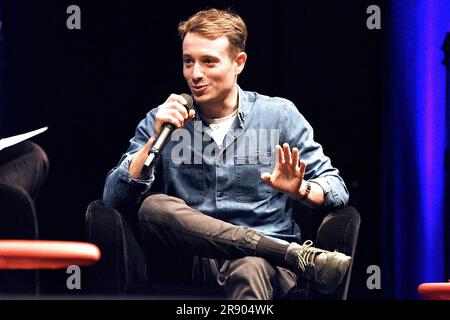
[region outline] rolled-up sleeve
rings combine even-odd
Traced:
[[[141,121],[135,131],[135,135],[130,141],[130,145],[126,153],[121,158],[118,165],[109,172],[107,176],[103,193],[103,201],[106,206],[119,209],[134,207],[137,203],[141,195],[149,191],[155,179],[153,172],[148,180],[133,179],[130,174],[129,169],[130,164],[134,156],[147,142],[151,135],[154,121],[155,111],[153,110],[147,114],[146,118]]]
[[[308,122],[292,103],[288,102],[285,108],[284,123],[282,131],[282,143],[287,142],[292,147],[296,146],[299,150],[300,154],[300,158],[306,162],[307,166],[305,174],[305,179],[309,181],[314,182],[320,185],[324,192],[324,202],[320,209],[324,209],[329,210],[335,208],[344,206],[348,203],[349,195],[347,188],[344,181],[340,175],[338,170],[332,166],[330,158],[324,154],[322,146],[314,140],[314,134],[312,126]]]

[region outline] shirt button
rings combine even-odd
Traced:
[[[222,191],[220,191],[217,193],[218,197],[223,197],[224,196],[224,192]]]

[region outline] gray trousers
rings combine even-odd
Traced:
[[[256,246],[263,235],[249,228],[234,225],[208,216],[190,207],[181,199],[163,194],[153,194],[145,199],[139,211],[139,222],[147,247],[151,250],[159,250],[163,248],[172,253],[182,252],[197,256],[194,260],[193,276],[195,280],[207,283],[216,283],[224,288],[228,299],[268,299],[282,298],[290,289],[296,285],[297,278],[295,274],[289,270],[281,267],[272,265],[262,257],[256,257]]]

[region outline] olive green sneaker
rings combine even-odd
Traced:
[[[309,240],[302,245],[295,243],[291,243],[288,248],[285,259],[287,263],[291,266],[296,273],[303,276],[307,280],[311,282],[318,292],[329,295],[334,293],[342,281],[350,265],[351,257],[336,251],[332,252],[317,248],[312,246],[313,242]]]

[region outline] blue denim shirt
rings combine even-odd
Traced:
[[[195,120],[186,123],[184,127],[174,131],[170,141],[162,151],[152,177],[148,180],[136,180],[131,178],[128,169],[132,158],[137,151],[145,145],[152,133],[157,108],[151,110],[139,124],[132,139],[128,150],[121,158],[118,166],[111,170],[107,177],[103,198],[105,205],[116,208],[128,204],[135,204],[149,192],[155,179],[160,179],[164,193],[181,198],[190,206],[210,216],[235,224],[252,228],[269,236],[290,241],[300,241],[300,229],[292,219],[293,202],[297,200],[265,184],[260,177],[262,172],[272,172],[275,162],[275,145],[286,143],[299,149],[301,158],[307,163],[305,179],[318,183],[324,189],[325,199],[322,209],[330,209],[345,205],[348,200],[348,191],[337,169],[332,166],[329,158],[324,155],[321,145],[313,140],[313,129],[300,113],[292,102],[282,98],[265,96],[239,88],[239,105],[237,117],[226,136],[220,149],[209,134],[210,128],[202,122],[197,111]]]

